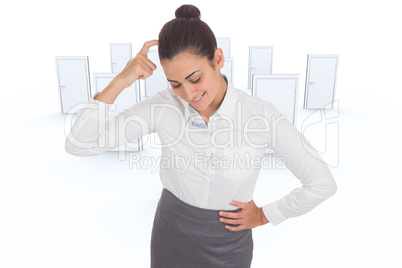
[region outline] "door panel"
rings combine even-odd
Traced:
[[[70,109],[74,106],[80,103],[86,102],[89,100],[90,92],[89,70],[88,63],[88,57],[56,57],[56,64],[58,79],[59,93],[62,113],[69,113]],[[73,110],[70,111],[73,113]]]
[[[142,93],[145,98],[148,98],[156,94],[156,93],[169,87],[169,84],[165,75],[159,59],[158,51],[154,49],[150,49],[148,53],[148,57],[157,67],[157,69],[153,72],[152,76],[148,77],[144,82],[145,89]]]
[[[132,57],[131,43],[115,44],[112,43],[111,45],[110,43],[111,62],[112,73],[119,73],[123,70],[127,63]]]
[[[297,108],[298,101],[298,97],[299,75],[296,74],[292,75],[279,74],[281,75],[254,75],[253,88],[253,95],[254,95],[273,104],[280,112],[284,114],[291,123],[296,126]]]
[[[253,77],[251,77],[255,74],[271,74],[272,72],[273,47],[271,46],[250,46],[249,51],[249,82],[248,86],[251,90],[252,87]]]
[[[226,58],[230,58],[231,52],[230,53],[231,47],[230,42],[230,38],[220,37],[218,38],[217,39],[217,46],[223,50],[224,57]]]
[[[307,74],[306,80],[305,99],[304,108],[311,109],[324,109],[328,104],[332,109],[332,104],[334,100],[336,79],[337,68],[338,60],[338,55],[308,55]]]
[[[226,75],[227,78],[229,82],[233,83],[234,59],[232,58],[225,58],[225,64],[223,68],[221,69],[221,73],[225,75]]]

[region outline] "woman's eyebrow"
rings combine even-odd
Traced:
[[[200,71],[201,70],[197,70],[195,71],[185,78],[185,80],[186,80],[192,76],[194,74]],[[167,79],[167,81],[171,82],[180,83],[178,81],[172,80]]]
[[[201,71],[199,70],[197,70],[195,71],[185,78],[186,81],[189,77],[190,77],[197,72]]]

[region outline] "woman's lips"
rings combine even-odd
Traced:
[[[205,91],[198,99],[190,101],[195,104],[196,104],[200,102],[202,101],[200,100],[202,100],[205,93]]]

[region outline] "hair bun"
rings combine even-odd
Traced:
[[[177,9],[175,13],[176,18],[195,18],[200,19],[201,16],[200,11],[198,8],[193,5],[183,5]]]

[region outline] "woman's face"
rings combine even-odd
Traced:
[[[221,102],[226,91],[226,83],[220,73],[220,69],[223,67],[224,61],[223,53],[221,49],[216,49],[215,56],[213,62],[215,67],[213,68],[206,57],[199,57],[189,52],[184,52],[178,55],[171,60],[163,60],[161,63],[166,76],[171,85],[172,89],[175,94],[188,102],[192,107],[201,112],[216,111]]]

